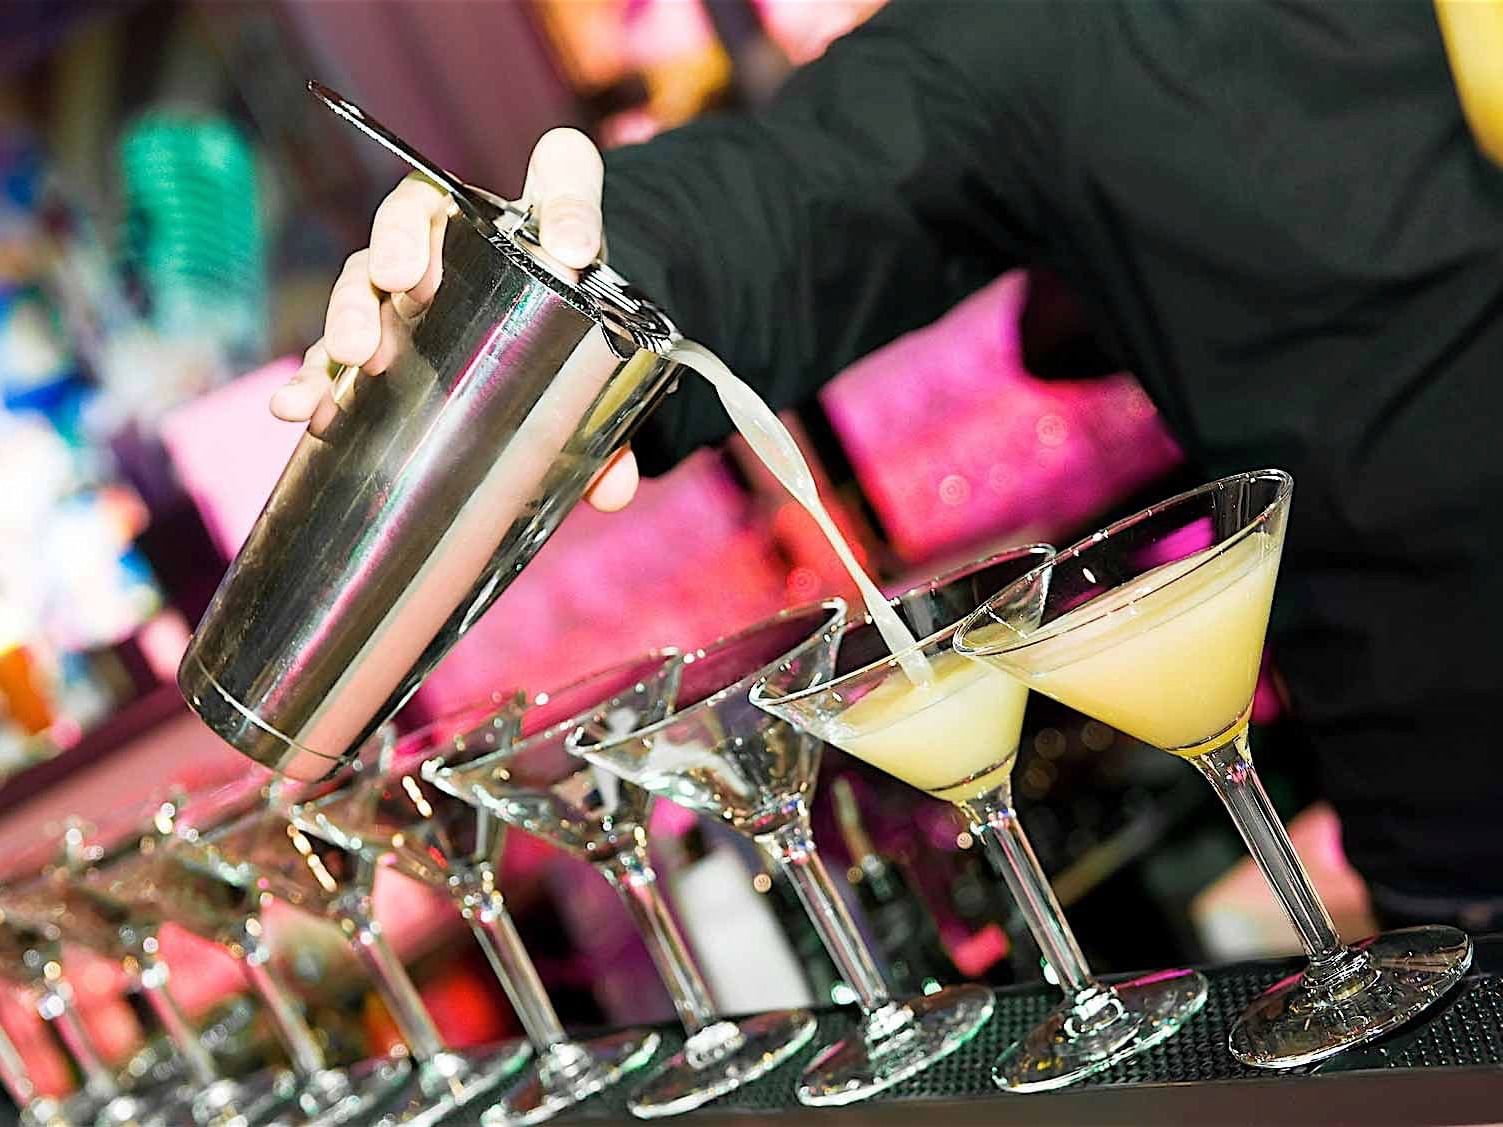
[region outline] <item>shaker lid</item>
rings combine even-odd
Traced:
[[[602,325],[608,343],[621,359],[629,359],[638,348],[663,355],[681,335],[661,307],[599,259],[582,270],[574,285],[559,276],[541,260],[537,230],[530,213],[467,184],[419,152],[356,105],[322,84],[310,79],[308,88],[327,108],[438,185],[453,198],[460,216],[476,228],[497,251],[581,312]]]

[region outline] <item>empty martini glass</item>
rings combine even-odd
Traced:
[[[847,609],[837,598],[813,607],[789,611],[685,656],[675,714],[658,722],[615,735],[589,726],[571,737],[571,748],[588,760],[658,796],[720,820],[753,839],[790,879],[830,954],[856,995],[862,1013],[852,1034],[821,1051],[801,1076],[798,1099],[810,1105],[844,1104],[863,1099],[925,1069],[969,1040],[992,1015],[991,991],[978,986],[949,987],[931,995],[895,1001],[819,857],[809,826],[808,804],[822,751],[820,741],[750,704],[750,687],[775,668],[789,668],[796,688],[829,679]]]
[[[523,1056],[518,1046],[506,1046],[487,1054],[462,1056],[447,1049],[410,977],[388,944],[373,911],[371,896],[375,869],[358,856],[303,832],[288,822],[284,811],[276,807],[255,812],[195,837],[196,864],[213,866],[220,879],[282,899],[286,903],[331,921],[339,928],[385,1005],[416,1069],[401,1057],[377,1058],[345,1070],[352,1092],[310,1120],[319,1125],[373,1121],[370,1093],[396,1090],[396,1096],[386,1100],[383,1122],[405,1116],[420,1122],[434,1121],[451,1111],[472,1092],[465,1084],[477,1069],[517,1067]]]
[[[106,1063],[73,1005],[73,991],[62,974],[62,931],[51,919],[51,911],[46,904],[32,904],[29,912],[25,894],[19,897],[8,891],[0,894],[0,975],[20,988],[25,998],[68,1050],[79,1070],[83,1087],[63,1101],[37,1095],[20,1054],[7,1037],[4,1065],[5,1084],[22,1111],[23,1121],[47,1125],[92,1122],[109,1105],[123,1097],[122,1089],[112,1069]]]
[[[100,864],[134,863],[141,839],[123,827],[107,850],[90,837],[94,832],[74,818],[61,837],[62,859],[10,895],[11,911],[34,922],[47,920],[67,942],[76,943],[118,964],[149,1007],[186,1070],[186,1078],[161,1090],[119,1094],[101,1111],[100,1120],[143,1127],[191,1122],[209,1124],[245,1120],[265,1114],[270,1105],[253,1105],[251,1088],[222,1075],[207,1046],[184,1014],[170,988],[168,967],[159,954],[157,932],[163,919],[109,892],[100,874]],[[138,828],[156,806],[136,807],[118,824]]]
[[[781,665],[751,689],[752,702],[815,736],[960,809],[1003,872],[1019,910],[1057,976],[1065,1002],[999,1057],[992,1072],[997,1085],[1017,1092],[1064,1087],[1139,1052],[1172,1034],[1205,1003],[1206,981],[1193,971],[1170,971],[1107,986],[1091,973],[1012,806],[1011,775],[1020,739],[1028,689],[1004,674],[959,656],[951,649],[952,634],[978,601],[1053,556],[1053,549],[1039,544],[1006,552],[957,569],[897,595],[891,603],[920,640],[912,649],[928,660],[931,677],[917,685],[904,673],[903,654],[892,654],[868,618],[851,622],[843,629],[833,676],[812,684],[796,665]]]
[[[4,1027],[0,1025],[0,1083],[18,1110],[21,1127],[62,1127],[94,1119],[99,1103],[85,1091],[65,1099],[42,1095],[33,1081],[22,1054]]]
[[[285,1103],[294,1103],[299,1114],[312,1117],[335,1111],[347,1117],[365,1114],[386,1100],[403,1082],[407,1068],[384,1061],[364,1064],[352,1070],[329,1068],[321,1047],[303,1017],[294,995],[275,968],[260,914],[269,895],[224,860],[209,842],[215,829],[264,810],[265,788],[252,783],[231,785],[187,796],[179,805],[162,807],[156,827],[159,836],[142,839],[141,861],[103,874],[117,885],[116,894],[220,946],[237,960],[248,984],[258,996],[291,1063],[291,1072],[270,1069],[242,1081],[238,1109],[251,1123]]]
[[[1229,1035],[1229,1049],[1239,1060],[1257,1067],[1288,1068],[1316,1061],[1396,1028],[1432,1004],[1464,975],[1472,954],[1469,937],[1451,927],[1415,927],[1383,934],[1350,946],[1342,942],[1253,769],[1247,730],[1292,494],[1292,478],[1282,471],[1266,470],[1223,478],[1122,520],[1059,554],[984,603],[956,632],[955,648],[1106,724],[1191,761],[1221,798],[1310,956],[1306,970],[1270,988],[1240,1017]]]
[[[658,652],[619,665],[532,699],[522,718],[520,739],[460,767],[434,760],[424,765],[424,774],[437,786],[592,864],[621,896],[654,961],[687,1034],[686,1044],[639,1085],[628,1103],[634,1114],[646,1118],[685,1113],[766,1074],[789,1058],[811,1038],[818,1024],[806,1010],[767,1012],[736,1022],[720,1019],[701,976],[665,904],[648,855],[647,826],[652,798],[646,791],[572,755],[566,745],[583,728],[607,734],[641,728],[661,720],[672,710],[682,662],[676,653]],[[517,1121],[504,1105],[493,1110],[497,1124]]]
[[[66,1122],[59,1101],[40,1094],[32,1081],[23,1056],[4,1027],[0,1024],[0,1084],[18,1110],[21,1123],[28,1127],[49,1127],[53,1124]]]
[[[308,835],[330,843],[372,870],[382,864],[447,893],[479,942],[524,1027],[537,1058],[497,1103],[509,1121],[535,1122],[616,1082],[621,1076],[648,1063],[661,1040],[657,1032],[629,1029],[582,1042],[569,1039],[511,920],[498,882],[505,827],[495,815],[424,781],[420,770],[425,760],[438,756],[462,760],[510,743],[518,730],[521,703],[513,699],[499,707],[493,700],[441,720],[390,745],[383,751],[379,773],[358,776],[329,794],[290,806],[290,818]],[[469,1104],[518,1072],[526,1057],[497,1057],[491,1066],[473,1067],[454,1099]],[[408,1118],[434,1122],[429,1110],[414,1105]]]

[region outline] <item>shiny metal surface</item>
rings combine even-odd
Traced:
[[[383,302],[386,333],[396,341],[394,358],[379,376],[348,368],[339,373],[207,611],[179,668],[178,683],[191,706],[215,732],[247,756],[295,779],[314,780],[331,775],[401,704],[546,541],[597,472],[673,382],[677,367],[659,354],[677,335],[663,314],[601,264],[586,270],[587,285],[571,286],[542,265],[518,234],[526,223],[482,224],[468,210],[445,228],[441,281],[430,307],[408,316]]]

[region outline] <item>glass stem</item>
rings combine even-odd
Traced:
[[[1346,952],[1331,919],[1303,867],[1283,825],[1258,778],[1251,759],[1246,729],[1234,739],[1221,747],[1189,760],[1199,769],[1226,806],[1240,834],[1287,915],[1316,970],[1333,963]]]
[[[972,829],[1001,870],[1016,905],[1035,941],[1055,974],[1064,993],[1071,998],[1099,989],[1013,807],[1008,787],[1004,785],[964,806],[972,824]]]
[[[687,1034],[691,1037],[717,1021],[717,1015],[707,987],[664,900],[645,846],[638,844],[600,865],[599,869],[620,895],[651,956]]]
[[[208,1087],[219,1079],[218,1069],[209,1050],[184,1014],[168,987],[169,972],[166,964],[155,958],[139,958],[140,967],[138,979],[143,995],[176,1050],[186,1063],[192,1082],[199,1086]]]
[[[431,1061],[445,1053],[445,1046],[412,980],[384,938],[379,924],[374,918],[369,897],[363,894],[344,898],[336,908],[354,952],[372,980],[412,1057],[420,1063]]]
[[[5,1029],[0,1025],[0,1081],[18,1109],[24,1112],[38,1096],[31,1081],[23,1057]]]
[[[37,1011],[42,1018],[51,1024],[66,1047],[77,1063],[84,1081],[85,1091],[98,1099],[113,1099],[120,1094],[119,1085],[114,1074],[104,1062],[86,1028],[72,1005],[71,990],[64,981],[43,988],[37,999]]]
[[[244,976],[264,1005],[298,1076],[305,1079],[325,1070],[325,1058],[290,991],[272,965],[270,948],[265,941],[259,919],[252,917],[242,922],[234,941],[234,948],[239,955]]]
[[[496,882],[493,865],[483,863],[467,868],[456,888],[458,906],[501,984],[533,1046],[540,1052],[566,1043],[567,1036],[531,958],[520,938]]]
[[[788,876],[831,958],[857,996],[860,1007],[867,1015],[882,1010],[891,1003],[890,993],[873,956],[862,938],[818,854],[810,829],[807,810],[801,809],[792,822],[757,840],[771,860]]]

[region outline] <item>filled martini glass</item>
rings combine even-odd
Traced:
[[[657,652],[618,665],[529,700],[517,738],[492,753],[458,766],[436,759],[424,765],[424,776],[446,791],[590,864],[616,889],[648,948],[688,1036],[685,1045],[637,1086],[628,1104],[635,1115],[646,1118],[685,1113],[768,1073],[802,1047],[815,1032],[816,1020],[803,1010],[768,1012],[739,1021],[720,1019],[700,973],[664,901],[648,854],[647,827],[652,798],[646,791],[570,754],[567,744],[580,730],[626,731],[662,720],[672,710],[683,660],[675,653]],[[504,1105],[493,1110],[496,1124],[517,1121]]]
[[[892,654],[868,619],[846,624],[832,676],[810,685],[795,667],[778,667],[752,689],[752,702],[819,738],[960,809],[1002,871],[1019,910],[1059,981],[1065,1000],[1035,1028],[1003,1053],[992,1070],[997,1085],[1018,1092],[1062,1087],[1108,1067],[1173,1035],[1204,1003],[1207,983],[1194,971],[1176,970],[1108,984],[1092,975],[1012,805],[1011,772],[1017,756],[1028,689],[1002,673],[953,653],[952,635],[979,600],[1053,557],[1053,549],[1038,544],[1000,554],[952,571],[898,594],[891,603],[920,640],[913,649],[927,660],[931,675],[917,683],[905,673],[902,654]]]
[[[795,689],[829,679],[847,606],[836,598],[817,606],[789,611],[685,655],[675,713],[662,720],[615,733],[589,725],[571,737],[570,747],[589,761],[655,795],[717,819],[755,841],[791,881],[829,953],[857,997],[861,1014],[852,1033],[821,1050],[801,1077],[797,1097],[808,1105],[845,1104],[868,1097],[928,1068],[972,1038],[991,1016],[994,998],[980,986],[949,987],[927,996],[895,1000],[819,857],[810,828],[808,806],[819,764],[820,741],[750,703],[750,687],[777,668],[787,668]]]
[[[1286,1068],[1311,1063],[1392,1030],[1430,1006],[1464,975],[1473,954],[1468,936],[1451,927],[1419,927],[1385,933],[1350,946],[1341,941],[1259,780],[1250,753],[1248,727],[1290,506],[1293,480],[1283,471],[1267,470],[1225,477],[1122,520],[1043,563],[985,602],[955,633],[954,649],[1063,703],[1188,761],[1200,771],[1222,800],[1310,957],[1307,969],[1272,987],[1241,1016],[1228,1037],[1231,1053],[1253,1067]]]
[[[521,703],[515,698],[499,703],[493,699],[444,718],[408,736],[388,741],[376,766],[329,792],[288,806],[288,815],[299,832],[343,854],[345,863],[372,872],[384,866],[447,893],[479,943],[527,1033],[534,1060],[526,1063],[528,1044],[520,1045],[521,1056],[497,1054],[456,1077],[451,1105],[472,1104],[482,1096],[510,1121],[536,1122],[607,1087],[649,1061],[661,1040],[656,1032],[631,1028],[582,1042],[567,1035],[515,928],[499,883],[505,824],[488,810],[457,798],[422,778],[422,763],[437,756],[459,763],[512,742],[519,727]],[[433,1109],[418,1101],[404,1114],[411,1121],[434,1122]]]

